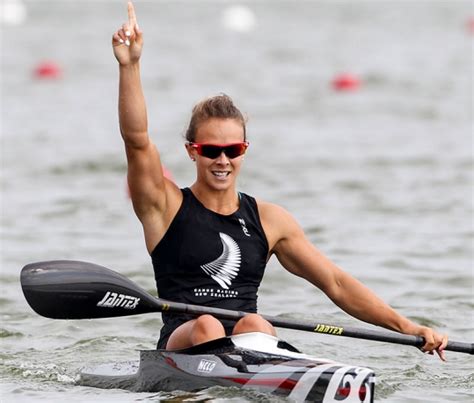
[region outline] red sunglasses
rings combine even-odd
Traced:
[[[228,158],[233,159],[244,154],[250,143],[245,142],[226,144],[218,144],[200,143],[188,142],[187,144],[195,149],[199,155],[203,156],[207,158],[214,159],[218,158],[223,151]]]

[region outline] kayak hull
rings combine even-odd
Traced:
[[[331,361],[320,359],[301,353],[289,344],[280,340],[275,337],[260,333],[249,333],[220,339],[187,349],[178,351],[152,350],[141,351],[139,364],[129,364],[121,367],[115,364],[82,372],[79,383],[83,385],[104,388],[121,388],[137,392],[180,391],[195,391],[215,386],[244,388],[290,397],[293,401],[330,402],[373,402],[375,376],[372,370],[361,367],[349,366]]]

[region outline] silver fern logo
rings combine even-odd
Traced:
[[[224,289],[228,289],[232,282],[239,272],[241,260],[241,252],[239,247],[235,240],[228,235],[223,233],[219,233],[220,238],[223,246],[223,252],[217,259],[209,263],[200,266],[204,271],[207,274],[214,280]]]

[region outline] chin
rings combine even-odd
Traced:
[[[230,180],[223,181],[215,180],[215,179],[208,182],[208,186],[212,189],[214,190],[223,191],[227,190],[231,188],[235,185],[234,181]]]
[[[213,190],[220,191],[225,191],[231,188],[232,188],[233,184],[232,183],[228,183],[222,184],[223,183],[218,184],[212,183],[214,184],[210,184],[210,186]]]

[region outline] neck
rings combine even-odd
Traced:
[[[235,212],[239,207],[239,197],[234,187],[224,190],[215,190],[203,189],[195,182],[190,188],[196,198],[208,209],[222,215],[229,215]]]

